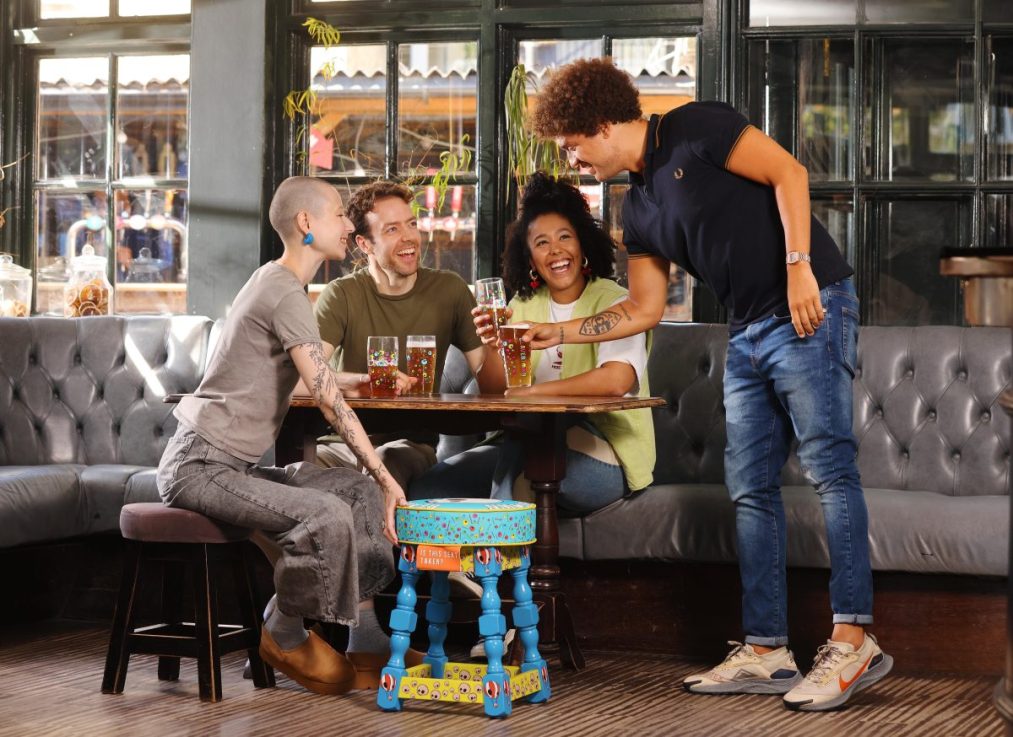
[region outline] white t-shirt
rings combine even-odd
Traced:
[[[628,337],[599,343],[598,346],[596,367],[600,367],[609,362],[625,362],[635,370],[636,380],[630,391],[625,396],[638,396],[641,378],[646,368],[647,358],[646,333],[639,333]],[[535,371],[534,384],[561,379],[565,345],[558,345],[544,350]],[[549,298],[549,321],[555,323],[571,320],[576,301],[568,304],[559,304]],[[626,299],[624,296],[612,304],[618,304]]]

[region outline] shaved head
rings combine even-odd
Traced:
[[[336,192],[331,185],[317,178],[302,176],[292,176],[283,181],[276,191],[272,199],[269,211],[269,221],[283,241],[299,234],[296,219],[299,212],[305,211],[315,216],[322,216],[333,205]]]

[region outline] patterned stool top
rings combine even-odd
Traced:
[[[396,510],[396,533],[401,543],[441,546],[508,546],[529,545],[535,543],[535,504],[506,500],[453,498],[410,501]]]

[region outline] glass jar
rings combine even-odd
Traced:
[[[14,264],[12,256],[5,254],[0,254],[0,317],[24,317],[30,314],[32,283],[31,272],[27,269]]]
[[[73,258],[71,262],[72,271],[70,280],[64,289],[64,317],[82,317],[112,314],[113,290],[106,274],[107,258],[95,255],[92,245],[85,245],[80,256]]]

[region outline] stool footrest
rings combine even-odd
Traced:
[[[483,688],[483,678],[487,672],[486,665],[450,662],[445,665],[443,678],[433,678],[431,665],[423,664],[407,669],[407,673],[401,680],[398,698],[407,699],[483,704],[488,697]],[[510,685],[508,697],[513,701],[527,697],[540,691],[542,687],[541,675],[535,670],[524,672],[517,666],[504,666]]]

